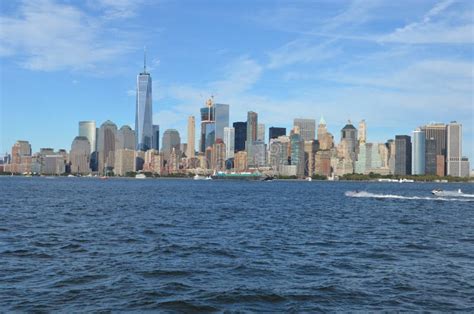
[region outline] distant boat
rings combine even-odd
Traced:
[[[212,180],[211,176],[202,176],[197,174],[192,178],[195,180]]]
[[[138,179],[146,179],[146,175],[142,173],[138,173],[140,174],[136,174],[135,178]]]
[[[311,177],[307,177],[306,180],[310,182],[312,181],[312,178]]]
[[[71,174],[70,174],[66,177],[72,178],[76,177],[75,176]]]

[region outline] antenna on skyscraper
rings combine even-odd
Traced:
[[[144,46],[144,73],[146,73],[146,46]]]

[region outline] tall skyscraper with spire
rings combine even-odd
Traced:
[[[147,73],[146,68],[146,51],[144,51],[144,68],[142,73],[137,76],[136,110],[135,128],[136,140],[136,146],[137,150],[145,151],[152,148],[153,131],[152,120],[152,81],[150,73]]]

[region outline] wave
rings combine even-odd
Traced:
[[[464,202],[474,201],[469,199],[441,197],[417,196],[407,196],[392,194],[382,194],[372,193],[365,191],[348,191],[344,194],[348,197],[365,198],[388,199],[393,199],[416,200],[421,200],[444,201],[466,201]]]

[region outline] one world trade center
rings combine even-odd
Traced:
[[[146,151],[152,148],[153,127],[152,124],[152,81],[150,73],[146,73],[146,53],[144,56],[144,68],[142,73],[137,76],[136,110],[135,128],[136,140],[136,150]]]

